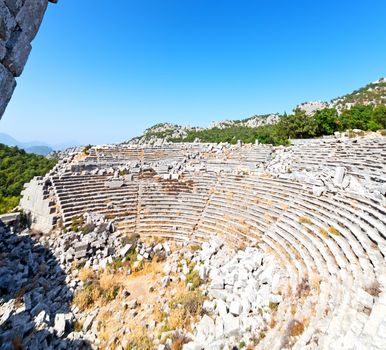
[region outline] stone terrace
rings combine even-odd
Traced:
[[[231,247],[258,245],[266,254],[274,255],[288,279],[286,290],[282,291],[283,301],[279,304],[276,322],[258,345],[258,349],[291,347],[295,349],[317,348],[330,349],[382,349],[386,343],[385,333],[386,325],[386,231],[385,182],[386,138],[350,139],[313,141],[304,145],[277,149],[268,146],[250,145],[241,146],[198,144],[170,145],[163,148],[137,148],[125,146],[105,146],[91,149],[88,156],[79,155],[63,161],[46,177],[41,189],[55,212],[57,225],[69,228],[75,218],[87,212],[102,213],[115,222],[118,231],[125,233],[137,233],[143,236],[160,236],[178,240],[205,242],[218,235]],[[330,188],[327,183],[323,192],[315,196],[315,183],[306,176],[292,176],[297,172],[303,174],[335,171],[336,167],[344,169],[343,179],[350,176],[350,183],[361,183],[365,189],[376,186],[376,191],[356,191],[354,186],[348,190],[336,183]],[[292,331],[294,322],[302,323],[304,329],[296,334]],[[36,202],[30,215],[36,218],[35,224],[40,223]],[[25,197],[22,202],[25,209],[32,210]],[[87,164],[95,165],[90,169]]]

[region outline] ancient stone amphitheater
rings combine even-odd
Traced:
[[[313,348],[330,349],[384,349],[386,345],[386,200],[386,138],[375,134],[369,137],[346,138],[341,137],[312,140],[287,148],[256,145],[202,144],[170,144],[159,147],[139,147],[127,145],[96,146],[87,151],[75,150],[66,154],[55,168],[43,178],[34,179],[25,188],[21,206],[31,214],[34,228],[45,231],[57,228],[70,228],[74,219],[87,212],[100,213],[113,220],[118,231],[127,233],[134,232],[144,236],[161,236],[177,240],[204,242],[218,235],[230,246],[257,246],[277,259],[287,280],[280,292],[283,300],[279,305],[276,321],[257,348],[279,348],[291,322],[301,319],[306,329],[289,343],[295,349]]]

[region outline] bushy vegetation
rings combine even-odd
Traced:
[[[56,160],[44,158],[46,157],[26,153],[24,150],[21,150],[16,147],[10,147],[0,144],[0,214],[8,212],[18,205],[20,198],[20,194],[25,183],[30,181],[35,176],[41,176],[45,174],[56,164]]]
[[[88,145],[84,147],[83,152],[84,154],[89,155],[89,152],[92,147],[94,147],[90,144],[88,144]]]
[[[231,144],[236,144],[238,140],[240,140],[245,143],[254,143],[256,139],[265,144],[286,144],[288,143],[287,139],[282,137],[277,132],[278,130],[276,125],[267,125],[254,128],[250,127],[233,125],[229,127],[220,129],[221,128],[215,128],[196,131],[197,130],[189,131],[185,139],[170,139],[174,142],[193,142],[197,137],[202,142],[214,142],[216,143],[227,142]]]
[[[362,105],[356,105],[350,109],[343,111],[339,116],[336,109],[331,108],[327,108],[317,111],[313,116],[307,116],[305,112],[299,109],[295,110],[294,114],[281,116],[280,121],[274,125],[266,125],[254,128],[243,126],[235,125],[225,128],[215,128],[196,131],[190,131],[185,138],[179,139],[172,139],[173,142],[192,142],[197,138],[202,142],[213,142],[217,143],[224,142],[235,144],[240,140],[245,143],[254,143],[257,138],[262,144],[287,145],[290,138],[312,138],[324,135],[330,135],[337,131],[345,131],[349,129],[360,129],[366,131],[373,131],[386,129],[386,106],[380,105],[375,107]]]

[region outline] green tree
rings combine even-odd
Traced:
[[[338,114],[336,110],[337,109],[332,109],[326,108],[321,110],[317,111],[313,117],[314,118],[317,125],[317,136],[327,135],[331,135],[332,134],[337,130],[338,126],[337,122],[338,120]]]
[[[11,210],[19,204],[20,194],[25,183],[30,181],[35,176],[41,176],[45,174],[56,164],[56,160],[48,159],[42,156],[27,153],[23,150],[21,150],[16,147],[10,147],[0,144],[0,214]]]

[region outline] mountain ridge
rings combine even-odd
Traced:
[[[10,147],[17,147],[24,150],[28,153],[32,153],[45,156],[54,151],[58,151],[63,150],[67,148],[80,145],[76,142],[71,142],[53,145],[44,142],[38,141],[31,141],[23,142],[18,140],[10,135],[6,133],[0,133],[0,143]]]

